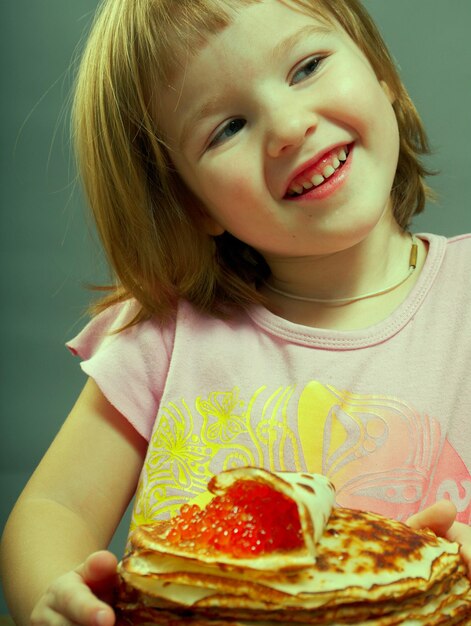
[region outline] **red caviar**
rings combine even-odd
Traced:
[[[166,539],[172,543],[190,543],[196,548],[212,548],[217,551],[231,554],[236,557],[255,556],[277,550],[290,550],[298,548],[303,545],[298,510],[294,501],[280,493],[273,490],[270,486],[249,480],[236,482],[224,495],[217,496],[202,510],[199,506],[186,504],[181,507],[179,515],[171,519],[170,524],[171,528]]]

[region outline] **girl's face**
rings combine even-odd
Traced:
[[[378,80],[365,56],[342,29],[333,27],[278,0],[264,0],[237,11],[230,26],[210,38],[206,46],[189,58],[184,69],[164,92],[160,110],[161,128],[168,144],[173,162],[186,184],[204,208],[206,229],[212,234],[228,231],[263,254],[267,260],[315,256],[345,249],[358,243],[380,224],[392,222],[380,218],[391,211],[389,196],[396,169],[399,148],[398,129],[387,86]]]

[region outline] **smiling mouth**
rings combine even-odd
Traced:
[[[299,197],[307,193],[314,188],[320,187],[333,175],[342,168],[348,158],[350,146],[346,145],[330,152],[328,156],[322,159],[320,164],[309,170],[297,177],[291,182],[285,195],[285,198],[294,198]]]

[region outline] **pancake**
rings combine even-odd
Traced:
[[[177,543],[168,541],[172,526],[170,522],[159,522],[138,527],[131,538],[133,548],[168,555],[178,556],[201,563],[225,565],[264,571],[302,568],[313,563],[315,559],[316,544],[322,535],[326,524],[330,516],[334,502],[334,488],[326,477],[317,474],[285,473],[273,474],[264,470],[246,467],[229,470],[213,477],[208,485],[209,492],[216,496],[223,496],[239,483],[254,484],[268,489],[268,494],[279,495],[293,502],[295,506],[299,523],[300,537],[299,546],[288,550],[276,550],[256,555],[235,556],[229,550],[221,551],[213,548],[209,545],[195,546],[194,541],[186,541],[182,538]],[[278,514],[276,507],[279,500],[268,500],[266,506],[273,508],[274,516]]]
[[[210,488],[213,493],[223,494],[244,480],[259,482],[296,503],[302,540],[291,555],[286,549],[242,559],[199,545],[195,551],[188,542],[174,544],[167,540],[172,523],[165,521],[137,529],[131,537],[131,549],[120,564],[121,589],[117,606],[120,616],[137,624],[164,624],[168,626],[189,622],[195,626],[269,626],[283,623],[310,624],[368,624],[380,626],[399,625],[464,624],[471,614],[471,588],[459,552],[459,545],[440,538],[428,530],[416,531],[401,523],[372,513],[332,507],[332,488],[325,477],[304,474],[276,475],[255,468],[241,468],[220,474],[211,481]]]

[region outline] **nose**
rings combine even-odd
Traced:
[[[308,136],[314,132],[318,124],[318,117],[313,110],[304,106],[300,106],[292,103],[289,106],[286,102],[273,108],[269,114],[269,123],[267,131],[267,138],[266,149],[268,155],[275,158],[300,147]]]

